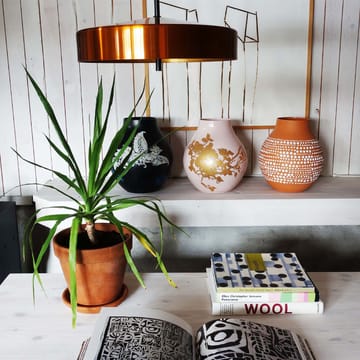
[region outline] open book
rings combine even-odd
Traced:
[[[124,359],[173,360],[201,360],[227,359],[232,360],[241,359],[278,360],[282,359],[291,360],[315,360],[306,341],[301,337],[291,331],[261,324],[239,318],[225,318],[213,320],[205,323],[194,333],[189,324],[176,316],[162,311],[145,309],[145,310],[122,307],[120,308],[103,308],[95,327],[93,334],[82,358],[86,360]]]

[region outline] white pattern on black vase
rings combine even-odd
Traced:
[[[128,172],[118,183],[127,191],[135,193],[144,193],[156,191],[162,188],[167,179],[170,175],[172,160],[172,153],[169,145],[164,139],[157,124],[156,118],[151,117],[134,117],[127,130],[126,138],[137,125],[137,132],[131,145],[124,152],[118,160],[114,164],[114,169],[129,155],[128,162],[136,160],[131,168]],[[118,153],[117,151],[114,155],[115,157]]]

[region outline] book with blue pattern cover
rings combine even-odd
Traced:
[[[317,292],[316,288],[312,281],[304,269],[295,253],[246,253],[228,252],[218,253],[211,254],[211,268],[214,274],[217,288],[217,292],[252,291],[266,291]]]

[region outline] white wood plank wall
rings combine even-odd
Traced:
[[[113,113],[112,130],[120,126],[123,117],[127,115],[141,89],[146,69],[144,65],[82,64],[77,63],[75,35],[77,29],[97,25],[111,24],[115,21],[123,21],[143,17],[142,0],[0,0],[0,97],[1,125],[0,158],[0,193],[5,194],[18,185],[11,195],[30,195],[36,190],[36,186],[24,186],[29,183],[41,183],[50,178],[50,174],[25,163],[18,159],[11,147],[30,159],[50,167],[62,165],[50,150],[43,134],[53,137],[47,117],[27,81],[23,67],[26,66],[42,87],[51,101],[71,143],[75,148],[82,166],[86,169],[85,153],[97,85],[101,77],[107,94],[114,74],[116,73],[116,102]],[[325,152],[326,160],[323,176],[360,176],[360,70],[359,47],[360,25],[360,0],[315,0],[314,13],[312,72],[310,111],[313,132],[319,137]],[[260,175],[256,159],[261,145],[270,130],[264,129],[243,129],[237,131],[248,150],[250,160],[248,175]],[[174,177],[182,174],[181,158],[184,147],[191,135],[191,131],[177,133],[170,139],[175,153]]]

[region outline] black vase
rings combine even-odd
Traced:
[[[128,127],[125,139],[129,136],[135,127],[138,127],[132,144],[133,148],[129,161],[143,153],[124,177],[118,182],[126,191],[134,193],[146,193],[160,190],[170,175],[171,166],[173,157],[169,144],[164,140],[164,136],[159,129],[156,118],[152,117],[133,117]]]

